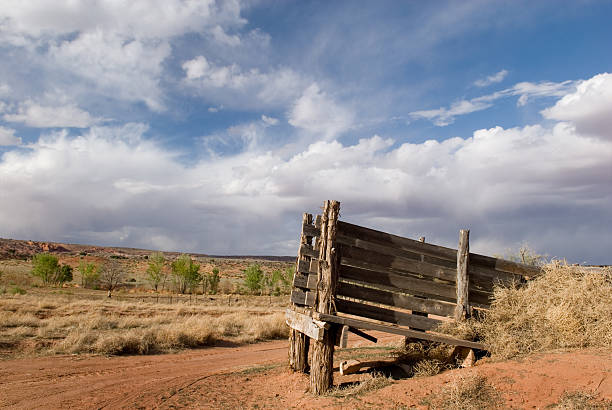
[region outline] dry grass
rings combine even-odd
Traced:
[[[412,371],[411,377],[426,377],[435,375],[443,371],[456,367],[456,363],[451,363],[451,354],[453,347],[439,343],[435,343],[424,341],[416,341],[411,343],[407,343],[403,348],[396,353],[398,363],[408,364]]]
[[[430,408],[450,410],[473,410],[501,408],[503,403],[501,396],[493,386],[489,384],[485,377],[477,375],[465,376],[459,375],[439,392],[428,396],[421,404],[426,405]]]
[[[28,354],[79,353],[126,354],[143,354],[210,345],[222,340],[237,343],[246,343],[287,337],[288,333],[283,313],[277,308],[264,307],[222,306],[209,305],[205,306],[179,304],[169,305],[146,303],[120,302],[111,300],[102,301],[72,300],[60,296],[41,298],[28,295],[0,299],[0,345],[4,356]]]
[[[563,410],[580,410],[603,409],[612,409],[612,401],[604,399],[602,400],[598,399],[597,395],[593,393],[583,392],[565,392],[558,403],[551,408]]]
[[[343,398],[356,396],[360,395],[383,388],[391,384],[392,382],[391,378],[387,377],[383,374],[374,372],[374,373],[364,375],[362,381],[345,386],[341,386],[331,389],[327,395],[329,396]]]
[[[439,331],[471,340],[482,340],[494,357],[501,359],[561,348],[612,347],[612,271],[608,270],[593,271],[586,268],[558,263],[552,263],[544,267],[544,273],[523,287],[499,287],[495,289],[493,304],[480,323],[473,320],[457,325],[448,322]]]

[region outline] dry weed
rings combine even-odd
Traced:
[[[546,266],[543,275],[530,282],[524,288],[497,288],[494,293],[494,300],[479,330],[487,346],[494,356],[502,358],[559,348],[606,347],[612,347],[612,272],[608,271],[595,272],[584,268],[553,263]]]
[[[477,375],[465,376],[459,375],[439,392],[428,396],[421,404],[426,405],[430,408],[450,410],[473,410],[501,408],[503,401],[498,391],[491,385],[490,385],[485,377]]]
[[[612,409],[612,400],[605,400],[607,399],[600,400],[597,398],[597,394],[577,391],[579,392],[565,392],[558,403],[551,408],[565,410],[577,410]]]
[[[13,355],[24,353],[21,349],[34,349],[34,353],[90,353],[113,354],[144,354],[211,345],[220,340],[226,340],[238,343],[248,343],[264,340],[287,337],[288,332],[283,313],[261,307],[252,308],[219,306],[175,305],[105,301],[70,300],[60,297],[41,300],[32,296],[0,299],[0,342],[15,349]]]
[[[391,384],[392,382],[391,378],[387,377],[381,373],[374,372],[365,376],[365,379],[357,383],[346,386],[341,386],[331,389],[327,395],[334,397],[339,397],[343,398],[360,395],[383,388]]]
[[[554,262],[545,266],[543,274],[522,287],[496,287],[491,308],[483,314],[483,321],[471,320],[459,323],[446,321],[437,331],[465,339],[482,341],[494,357],[502,359],[537,352],[561,348],[612,347],[612,270],[596,270]]]

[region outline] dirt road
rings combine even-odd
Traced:
[[[165,355],[116,357],[95,357],[71,356],[8,360],[0,362],[0,407],[25,408],[139,408],[164,407],[164,403],[182,390],[209,377],[242,367],[282,362],[287,356],[287,341],[282,340],[238,347],[216,347]]]
[[[602,408],[608,408],[612,402],[612,353],[608,350],[593,350],[562,352],[534,355],[527,358],[502,362],[488,362],[484,360],[474,368],[452,370],[432,377],[397,380],[385,388],[354,397],[341,398],[332,396],[314,397],[307,392],[308,376],[291,372],[286,368],[287,340],[241,346],[214,347],[162,355],[112,357],[90,356],[70,356],[17,359],[0,361],[0,408],[53,408],[184,408],[297,408],[302,410],[316,408],[392,408],[413,406],[424,409],[423,399],[450,384],[459,377],[467,377],[471,374],[483,375],[497,390],[508,408],[543,408],[559,402],[565,392],[582,392],[607,401]],[[342,385],[358,380],[360,375],[339,376],[336,372],[335,383]],[[386,335],[381,338],[382,343],[397,343],[396,337]],[[373,346],[368,342],[348,339],[350,345]]]

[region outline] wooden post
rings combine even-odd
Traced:
[[[319,277],[317,293],[316,311],[325,314],[335,314],[335,298],[338,270],[338,261],[337,248],[335,242],[340,205],[339,201],[325,201],[321,224],[320,249]],[[310,387],[313,394],[324,394],[333,384],[333,360],[336,325],[324,331],[323,340],[315,342],[313,351],[310,376]]]
[[[468,295],[469,283],[468,269],[469,259],[469,230],[461,230],[460,233],[457,257],[457,275],[456,284],[457,304],[455,310],[455,320],[459,321],[468,318],[470,314]]]
[[[304,334],[295,329],[291,329],[289,341],[290,342],[289,351],[289,365],[292,370],[306,373],[309,370],[308,365],[308,355],[310,339]],[[304,225],[312,224],[313,218],[311,214],[303,213],[302,228],[300,244],[312,245],[312,237],[308,238],[305,234],[304,229]],[[299,252],[296,264],[296,274],[297,272],[297,266],[300,260],[306,260],[306,257]]]

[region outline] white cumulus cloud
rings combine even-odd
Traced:
[[[602,73],[579,83],[576,88],[575,92],[566,95],[558,101],[555,105],[544,110],[542,113],[546,118],[563,121],[571,121],[577,128],[579,132],[590,134],[605,138],[612,139],[612,74],[606,73]]]
[[[99,122],[100,120],[92,117],[89,113],[81,109],[74,105],[65,105],[47,106],[41,105],[29,100],[20,105],[16,113],[4,115],[4,120],[10,122],[19,122],[31,127],[43,128],[52,127],[69,127],[86,128]]]
[[[22,141],[20,137],[15,136],[15,130],[7,127],[0,126],[0,146],[7,146],[20,145]]]
[[[344,132],[353,126],[354,116],[353,112],[349,109],[339,104],[331,97],[321,90],[315,82],[307,88],[300,97],[296,100],[288,114],[289,122],[294,127],[303,129],[313,134],[316,134],[325,139],[330,139]]]

